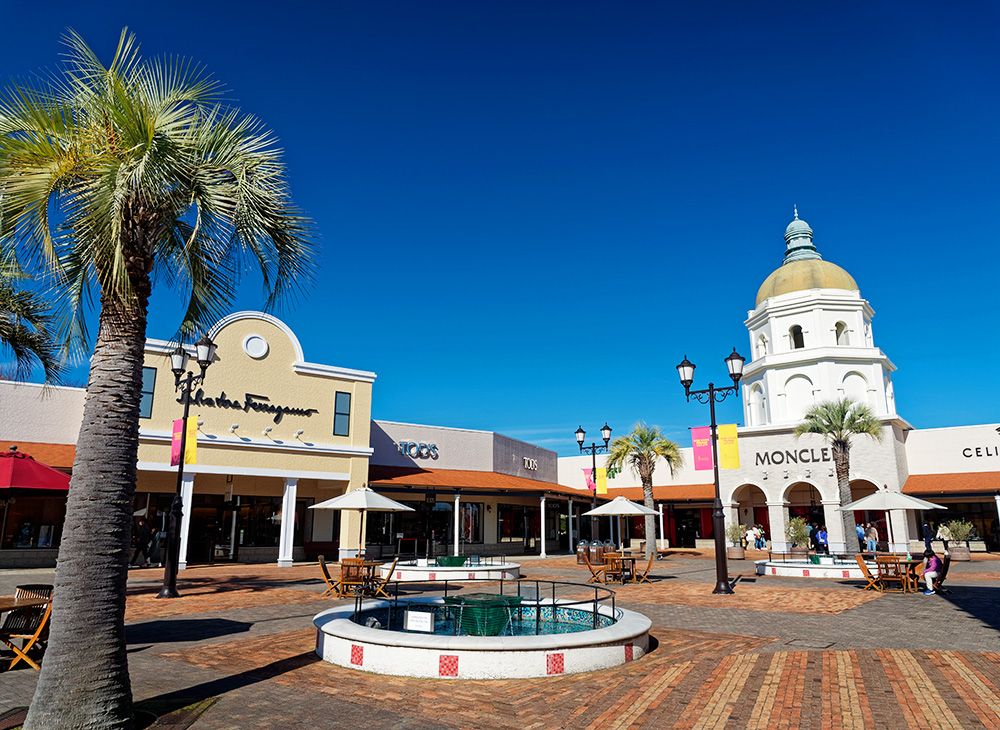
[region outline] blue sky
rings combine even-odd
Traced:
[[[761,282],[780,263],[793,204],[813,228],[820,254],[850,271],[875,309],[874,338],[899,369],[894,376],[898,411],[918,428],[998,421],[994,364],[1000,357],[996,330],[998,114],[998,5],[990,3],[744,3],[446,1],[156,4],[55,2],[44,5],[5,3],[0,73],[14,78],[57,66],[65,28],[73,27],[107,60],[124,25],[136,32],[146,55],[176,54],[200,61],[230,89],[231,103],[262,118],[282,141],[295,200],[318,224],[322,244],[317,285],[297,305],[275,312],[297,332],[309,361],[376,371],[374,418],[494,430],[571,455],[580,424],[593,436],[606,421],[621,435],[641,418],[688,445],[687,427],[707,422],[707,407],[685,402],[674,367],[685,354],[698,365],[696,386],[728,381],[723,359],[732,349],[751,354],[743,322]],[[149,336],[170,337],[180,317],[178,298],[163,289],[154,295]],[[260,289],[248,279],[233,310],[260,308]],[[719,420],[742,421],[741,404],[726,401]]]

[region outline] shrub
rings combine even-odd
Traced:
[[[951,539],[957,542],[966,542],[975,536],[975,528],[972,523],[964,520],[956,520],[948,523],[948,527],[951,533]]]
[[[810,527],[806,520],[801,517],[795,517],[788,522],[785,528],[785,536],[793,545],[801,547],[803,546],[808,547]]]
[[[742,539],[745,534],[747,529],[745,525],[737,524],[730,524],[725,529],[725,535],[728,541],[734,545],[738,546],[742,544]]]

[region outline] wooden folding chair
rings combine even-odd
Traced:
[[[363,591],[365,580],[365,567],[363,558],[345,558],[340,561],[341,569],[341,580],[337,583],[338,593],[338,597],[343,597],[347,595],[355,595]]]
[[[881,591],[882,587],[879,582],[877,575],[873,575],[863,557],[861,554],[857,554],[856,559],[864,577],[868,582],[864,589],[865,590],[873,589]]]
[[[624,583],[624,571],[623,562],[619,554],[611,554],[605,553],[604,558],[604,575],[609,581],[614,580]]]
[[[23,659],[38,672],[40,668],[27,654],[36,645],[44,651],[46,641],[48,633],[48,623],[53,603],[49,601],[43,605],[30,607],[12,609],[8,614],[0,631],[0,642],[14,652],[15,656],[8,668],[11,669]],[[23,644],[20,648],[13,644],[14,640],[21,640]]]
[[[391,598],[388,593],[384,590],[386,585],[393,579],[393,574],[398,561],[398,557],[393,560],[393,561],[385,577],[376,576],[375,580],[371,587],[371,596],[373,597],[382,596],[386,598]]]
[[[898,583],[902,592],[908,592],[909,586],[907,575],[904,567],[900,562],[899,558],[895,556],[878,556],[876,560],[878,571],[878,579],[884,590],[888,590],[890,585]]]
[[[15,587],[15,597],[18,601],[24,598],[42,598],[47,599],[52,597],[53,590],[53,586],[48,584],[24,584]]]
[[[633,579],[635,583],[653,583],[649,579],[649,575],[651,571],[656,554],[654,550],[650,555],[648,563],[643,571],[636,569]]]
[[[937,578],[934,579],[934,590],[939,593],[952,593],[949,589],[945,588],[944,585],[949,570],[951,559],[950,554],[945,554],[943,558],[941,570]]]
[[[605,572],[604,567],[595,568],[590,562],[588,553],[584,550],[583,554],[585,559],[585,562],[592,576],[587,582],[590,583],[597,583],[604,584],[604,574]]]
[[[339,595],[339,590],[337,581],[334,580],[330,573],[324,557],[323,555],[318,555],[318,560],[327,588],[323,593],[322,596],[326,596],[330,594]]]

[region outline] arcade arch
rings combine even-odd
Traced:
[[[752,484],[743,484],[733,492],[731,503],[735,505],[737,515],[739,523],[748,527],[752,525],[762,525],[764,529],[764,534],[769,537],[771,533],[766,494],[759,486]]]

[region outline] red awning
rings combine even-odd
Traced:
[[[68,490],[70,479],[68,474],[35,461],[31,456],[15,450],[13,445],[10,451],[0,454],[0,489],[20,488],[29,489]]]

